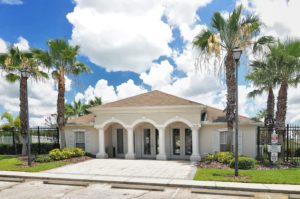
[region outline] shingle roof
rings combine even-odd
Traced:
[[[172,95],[156,90],[149,92],[138,95],[109,103],[100,106],[103,107],[130,107],[149,106],[162,106],[183,105],[202,105],[202,104],[195,102],[182,98]]]
[[[84,115],[76,118],[72,118],[68,119],[67,123],[70,124],[88,124],[92,122],[94,122],[95,116],[94,114],[86,114],[88,115]]]
[[[208,106],[207,106],[206,110],[207,114],[207,121],[214,122],[226,122],[226,114],[223,110]],[[247,117],[239,115],[239,121],[242,122],[254,122],[253,120]]]
[[[153,91],[138,95],[120,100],[105,104],[99,107],[123,107],[156,106],[161,106],[184,105],[204,105],[199,103],[188,100],[172,95],[159,91]],[[207,117],[207,121],[214,122],[226,122],[225,113],[221,109],[213,108],[215,107],[206,106]],[[68,120],[67,124],[89,124],[95,120],[95,114],[89,114],[77,118],[73,118]],[[253,122],[251,119],[240,115],[240,122]]]

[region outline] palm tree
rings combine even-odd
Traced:
[[[7,129],[16,128],[20,128],[21,126],[20,116],[19,115],[14,118],[15,117],[11,114],[7,112],[4,112],[1,116],[2,121],[4,119],[8,120],[7,121],[7,123],[2,124],[0,127],[0,128]]]
[[[290,85],[295,86],[300,82],[300,40],[291,40],[289,39],[284,42],[278,41],[276,45],[271,49],[271,57],[276,65],[277,77],[280,84],[277,100],[276,123],[276,128],[280,133],[285,127],[286,115],[287,109],[288,89]]]
[[[252,67],[252,71],[245,78],[253,82],[253,85],[257,88],[249,93],[248,92],[248,97],[254,98],[259,95],[260,95],[264,92],[268,92],[267,105],[266,112],[266,116],[270,118],[274,118],[275,98],[274,93],[274,89],[278,81],[278,79],[276,76],[276,72],[277,72],[273,62],[272,63],[272,59],[269,58],[264,61],[256,60],[251,62],[250,66]]]
[[[7,130],[16,129],[20,129],[21,125],[20,117],[19,115],[15,117],[11,114],[7,112],[4,112],[1,116],[2,121],[4,118],[7,122],[1,125],[0,128]],[[19,144],[21,139],[20,136],[19,131],[15,131],[17,132],[16,137]]]
[[[260,31],[261,23],[259,19],[256,15],[248,15],[244,17],[242,15],[242,6],[236,7],[226,20],[220,12],[215,12],[213,16],[211,22],[211,28],[202,31],[194,38],[193,45],[197,48],[205,55],[212,55],[217,57],[222,58],[222,52],[225,52],[224,63],[222,59],[219,69],[219,71],[225,71],[226,82],[227,86],[227,98],[226,113],[227,127],[231,138],[228,139],[228,150],[231,150],[233,133],[233,129],[235,106],[236,101],[235,96],[236,90],[235,85],[236,81],[235,76],[235,71],[236,69],[233,57],[233,50],[237,47],[242,48],[246,48],[253,45],[254,42],[252,41],[256,34]],[[259,42],[265,41],[267,39],[260,39]]]
[[[91,107],[95,106],[102,105],[102,101],[101,97],[95,97],[94,99],[89,101],[88,106]]]
[[[5,77],[8,82],[13,83],[19,80],[20,84],[20,111],[21,129],[21,133],[23,138],[22,155],[26,155],[26,143],[27,137],[26,133],[28,128],[29,128],[28,124],[28,120],[29,120],[27,111],[26,107],[28,102],[27,99],[27,78],[20,75],[21,71],[26,69],[35,80],[39,80],[44,78],[48,78],[48,74],[41,69],[41,65],[36,58],[34,53],[30,52],[24,52],[20,51],[17,47],[11,47],[8,53],[1,54],[0,59],[0,64],[3,70],[7,73]]]
[[[63,148],[66,146],[64,126],[65,126],[65,112],[64,114],[65,108],[65,75],[72,74],[77,75],[83,72],[90,72],[90,69],[84,64],[78,61],[77,57],[79,53],[79,46],[71,46],[66,40],[62,39],[56,39],[47,41],[48,51],[44,51],[37,49],[35,51],[36,54],[38,54],[38,58],[46,65],[50,67],[54,70],[52,73],[53,78],[58,81],[58,86],[57,109],[57,124],[60,132],[61,148]]]

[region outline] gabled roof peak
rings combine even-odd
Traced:
[[[202,104],[182,98],[157,90],[154,90],[149,92],[126,98],[112,102],[105,104],[102,105],[102,107],[134,107],[153,106],[169,106],[184,105],[182,106],[189,105],[202,105]]]

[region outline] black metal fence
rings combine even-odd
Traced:
[[[300,126],[298,125],[287,124],[284,130],[281,130],[277,132],[274,128],[260,127],[258,127],[257,134],[257,159],[260,160],[270,160],[270,154],[268,151],[268,147],[271,143],[271,134],[275,131],[279,136],[279,141],[280,139],[280,134],[282,138],[283,145],[281,148],[280,159],[284,162],[292,162],[290,163],[296,162],[300,163]]]
[[[36,127],[30,129],[31,150],[33,154],[44,154],[55,148],[59,148],[59,133],[58,128]],[[21,154],[22,148],[22,142],[23,138],[21,134],[20,129],[12,128],[10,129],[0,129],[0,154]]]

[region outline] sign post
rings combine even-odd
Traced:
[[[281,151],[281,145],[278,145],[278,134],[274,131],[271,136],[271,145],[268,145],[268,152],[272,153],[271,154],[271,161],[274,163],[278,161],[278,153],[282,152]]]

